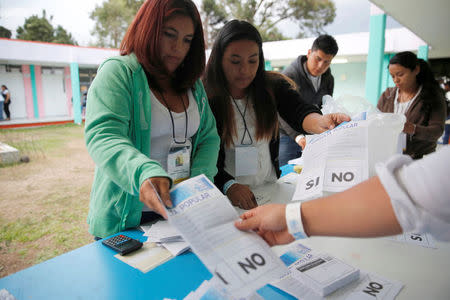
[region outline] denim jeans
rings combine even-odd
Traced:
[[[283,166],[287,164],[289,160],[294,159],[300,157],[302,153],[302,149],[301,148],[292,138],[287,135],[280,133],[279,154],[279,167]]]
[[[443,144],[446,145],[444,144],[449,144],[450,132],[450,124],[445,124],[444,134],[443,139]],[[447,117],[447,121],[450,120],[450,117]]]

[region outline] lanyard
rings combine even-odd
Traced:
[[[163,94],[164,93],[160,93],[162,97],[162,99],[167,108],[169,112],[172,124],[173,139],[174,143],[179,144],[185,144],[187,140],[188,121],[188,117],[187,110],[182,97],[179,94],[179,97],[183,106],[185,114],[185,134],[184,141],[180,142],[176,140],[175,135],[175,128],[174,119],[171,111],[167,103]]]
[[[241,140],[241,145],[251,145],[253,144],[253,140],[252,138],[249,130],[246,123],[245,116],[247,109],[248,101],[248,97],[247,95],[245,106],[243,114],[236,102],[236,100],[232,97],[231,97],[235,105],[241,116],[243,120],[244,126],[244,133]],[[250,143],[248,144],[244,144],[244,140],[246,133],[247,133],[250,139]]]

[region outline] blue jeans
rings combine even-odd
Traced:
[[[443,144],[449,144],[450,132],[450,124],[445,124],[444,135],[443,140]],[[450,117],[447,117],[447,121],[448,119],[449,121]]]
[[[302,153],[302,149],[301,148],[292,138],[287,135],[280,133],[279,154],[279,167],[283,166],[287,164],[289,160],[294,159],[300,157]]]

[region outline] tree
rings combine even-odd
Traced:
[[[202,11],[207,42],[210,46],[218,30],[228,21],[232,19],[236,19],[245,20],[253,24],[259,31],[264,41],[269,41],[287,39],[276,26],[282,21],[288,20],[298,24],[300,31],[299,37],[317,35],[323,32],[323,27],[332,22],[335,16],[335,6],[332,0],[289,0],[285,1],[267,0],[224,0],[220,2],[216,2],[212,0],[202,0]]]
[[[68,44],[77,45],[77,44],[71,33],[68,33],[62,26],[58,25],[54,32],[54,37],[52,42],[55,43]]]
[[[25,19],[25,22],[23,26],[19,26],[16,31],[18,39],[35,41],[39,41],[53,43],[57,43],[70,44],[77,45],[71,34],[66,31],[63,27],[59,25],[55,30],[51,23],[53,16],[50,16],[48,20],[44,9],[42,12],[42,17],[35,15]]]
[[[2,26],[0,26],[0,37],[3,38],[9,38],[7,39],[11,38],[12,32],[8,29]]]
[[[98,37],[98,41],[95,46],[104,47],[109,47],[118,48],[123,37],[129,25],[133,19],[136,13],[145,0],[108,0],[101,5],[103,6],[96,6],[94,10],[90,13],[90,18],[95,21],[95,27],[92,33]]]

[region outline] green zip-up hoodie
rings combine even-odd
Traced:
[[[99,67],[98,72],[89,90],[88,95],[85,129],[85,138],[88,151],[96,165],[94,180],[92,187],[89,213],[87,221],[89,225],[89,232],[94,236],[105,237],[126,229],[139,226],[143,204],[139,199],[139,189],[144,180],[150,177],[169,177],[158,161],[150,159],[151,113],[150,90],[144,70],[137,60],[134,54],[126,56],[113,57],[107,60]],[[191,177],[204,173],[211,181],[217,172],[216,165],[220,142],[216,127],[216,122],[209,106],[204,88],[199,79],[192,90],[198,106],[200,117],[200,124],[196,133],[192,138]]]

